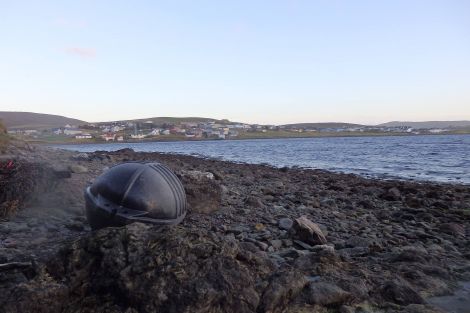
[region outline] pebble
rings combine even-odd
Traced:
[[[293,226],[294,223],[292,219],[288,218],[283,218],[279,220],[278,225],[280,229],[286,230],[290,230]]]

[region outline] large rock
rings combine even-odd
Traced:
[[[308,303],[326,306],[343,304],[351,299],[351,294],[345,291],[339,287],[333,284],[325,282],[311,282],[306,290],[307,298]]]
[[[16,287],[11,287],[0,292],[0,308],[7,312],[183,312],[283,312],[295,299],[306,285],[306,279],[301,273],[289,271],[277,272],[268,258],[242,249],[236,241],[201,229],[192,230],[178,226],[169,228],[160,228],[137,223],[125,227],[103,229],[75,242],[64,249],[44,267],[38,268],[32,280],[24,276],[16,282]]]
[[[220,183],[215,180],[213,174],[209,172],[193,171],[181,171],[180,176],[186,193],[190,211],[196,213],[202,213],[207,214],[219,210],[221,204],[223,191]]]
[[[314,245],[319,245],[326,244],[327,242],[326,238],[319,226],[311,221],[305,216],[301,216],[295,220],[294,226],[295,232],[295,236],[301,240]]]
[[[398,280],[393,281],[389,281],[384,284],[380,291],[381,296],[386,300],[400,305],[417,304],[423,304],[424,300],[409,284],[404,281]]]
[[[260,303],[259,312],[273,313],[276,312],[282,312],[286,305],[301,292],[307,283],[307,279],[304,275],[297,272],[282,272],[274,274],[270,281],[268,286],[264,292]]]

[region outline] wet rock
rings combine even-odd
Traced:
[[[331,283],[325,282],[311,282],[306,289],[306,295],[308,304],[315,304],[323,306],[327,306],[344,304],[351,299],[351,294],[345,291],[339,287]]]
[[[293,227],[294,223],[290,218],[281,218],[278,223],[279,228],[285,230],[289,230]]]
[[[381,296],[386,300],[400,305],[417,304],[423,304],[424,300],[409,284],[404,281],[397,280],[393,281],[386,282],[380,291]]]
[[[301,216],[295,220],[294,228],[296,233],[295,232],[295,237],[299,238],[302,241],[304,241],[310,244],[317,245],[326,244],[327,241],[319,226],[311,221],[305,216]]]

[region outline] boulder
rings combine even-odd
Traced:
[[[295,220],[294,227],[295,233],[295,237],[307,243],[315,245],[319,245],[326,244],[327,242],[326,238],[319,226],[311,221],[305,216],[301,216]]]
[[[331,283],[325,282],[311,282],[306,289],[307,302],[310,304],[315,304],[323,306],[328,306],[344,304],[352,298],[351,294],[345,291],[339,287]]]
[[[240,257],[246,253],[237,242],[203,229],[192,230],[179,226],[164,228],[135,223],[124,227],[102,229],[67,246],[48,263],[46,267],[40,268],[32,279],[19,281],[6,292],[0,293],[0,306],[4,312],[111,312],[115,313],[134,312],[226,312],[230,313],[281,312],[300,293],[306,282],[301,273],[291,272],[272,275],[274,269],[268,259],[259,256],[249,261]]]
[[[216,181],[213,174],[209,172],[193,171],[182,171],[179,175],[184,186],[190,211],[196,213],[208,214],[218,210],[221,206],[223,190],[219,182]]]
[[[381,296],[386,300],[400,305],[417,304],[423,304],[425,301],[409,284],[404,281],[400,280],[396,280],[392,281],[387,281],[382,287],[380,291]]]

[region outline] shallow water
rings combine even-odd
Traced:
[[[137,151],[175,153],[201,156],[246,163],[265,163],[275,166],[294,166],[323,169],[339,172],[354,173],[369,177],[397,178],[470,184],[470,135],[437,135],[435,136],[400,136],[378,137],[345,137],[323,138],[281,139],[203,141],[158,142],[72,145],[55,145],[60,148],[85,152],[100,150],[112,151],[128,147]]]

